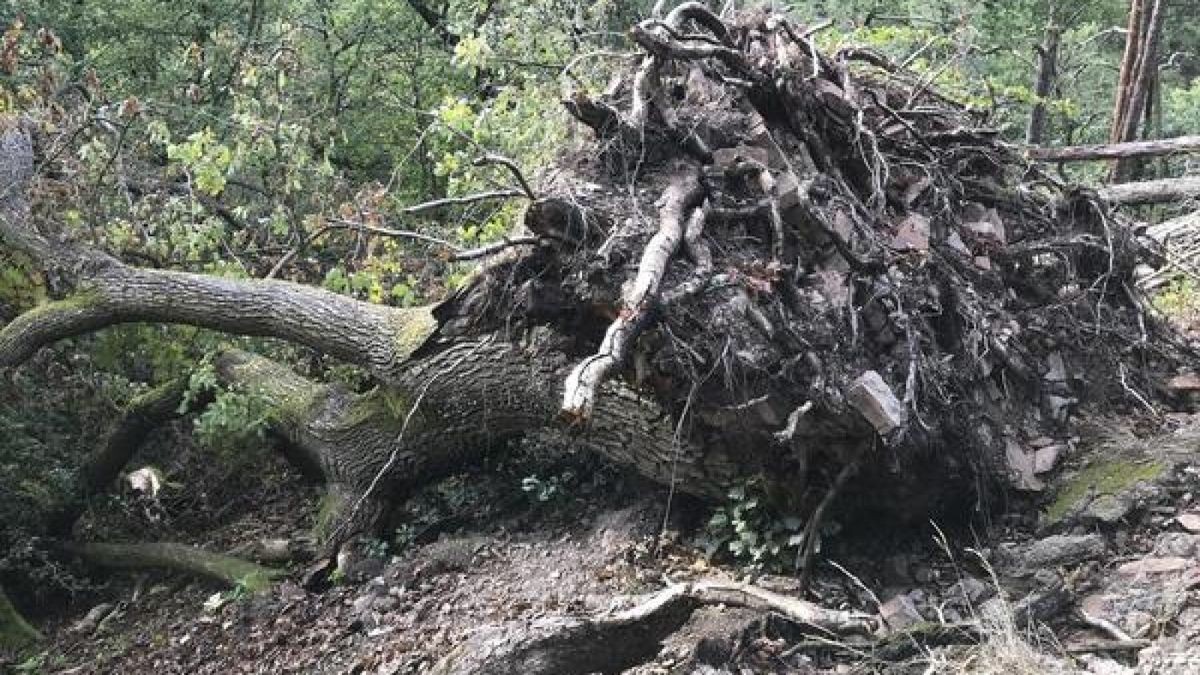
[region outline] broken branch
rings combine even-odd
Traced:
[[[78,556],[89,563],[105,567],[128,569],[160,568],[185,573],[219,582],[228,586],[243,588],[252,593],[262,592],[270,588],[273,582],[282,576],[283,572],[230,556],[211,552],[192,546],[176,543],[156,542],[133,544],[87,543],[69,543],[64,545],[65,550]]]
[[[1104,160],[1159,156],[1180,153],[1191,153],[1200,151],[1200,136],[1185,136],[1177,138],[1116,143],[1060,147],[1032,147],[1027,150],[1030,158],[1042,161],[1055,162]]]
[[[570,420],[587,420],[591,415],[599,387],[608,377],[612,369],[626,360],[633,345],[649,320],[651,311],[658,299],[659,287],[670,259],[675,255],[685,230],[684,218],[687,211],[703,197],[703,190],[695,170],[687,170],[673,178],[664,195],[664,203],[660,211],[660,228],[645,247],[635,282],[623,299],[619,316],[609,327],[596,354],[577,365],[567,377],[561,411]]]

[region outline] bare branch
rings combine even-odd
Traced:
[[[650,319],[651,311],[658,300],[659,287],[669,261],[675,254],[685,232],[685,213],[703,197],[703,189],[694,170],[690,170],[674,177],[664,195],[664,203],[659,212],[660,227],[645,248],[634,283],[623,299],[619,316],[610,326],[596,354],[586,359],[575,367],[566,380],[561,411],[568,419],[587,420],[591,415],[599,388],[615,367],[626,360],[633,345]],[[704,217],[704,209],[697,209],[700,218]]]
[[[510,171],[519,184],[525,195],[531,200],[536,200],[537,198],[534,192],[518,167],[512,159],[501,155],[489,153],[474,160],[472,165],[479,166],[493,164],[502,165]]]
[[[534,246],[546,243],[545,239],[537,237],[518,237],[513,239],[506,238],[500,241],[473,249],[461,250],[450,257],[452,261],[467,261],[489,256],[516,246]]]
[[[448,240],[409,230],[397,229],[374,225],[360,221],[353,221],[341,219],[328,219],[327,222],[331,224],[337,229],[353,229],[388,237],[413,239],[442,246],[454,251],[458,251],[459,247]]]
[[[1200,177],[1184,177],[1182,178],[1153,180],[1138,182],[1113,184],[1101,187],[1097,191],[1101,198],[1114,204],[1150,204],[1182,201],[1190,199],[1200,198]]]
[[[161,568],[180,571],[222,583],[230,587],[240,587],[254,593],[267,591],[271,586],[273,581],[285,575],[283,571],[269,568],[237,558],[204,550],[190,545],[175,543],[155,542],[136,544],[83,543],[65,545],[66,550],[93,564],[107,567],[129,569]]]
[[[1032,159],[1050,162],[1071,161],[1103,160],[1158,156],[1174,154],[1200,152],[1200,136],[1182,136],[1177,138],[1104,144],[1061,147],[1038,147],[1028,148],[1029,155]]]
[[[451,197],[434,200],[402,208],[400,212],[409,215],[414,215],[446,207],[467,205],[483,201],[525,196],[529,196],[529,192],[512,189],[505,189],[478,193],[461,197]]]

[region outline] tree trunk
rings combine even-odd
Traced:
[[[1110,129],[1109,143],[1117,143],[1127,140],[1123,135],[1124,119],[1128,113],[1132,83],[1134,79],[1142,42],[1145,36],[1143,26],[1147,0],[1131,0],[1126,33],[1126,43],[1122,55],[1117,85],[1114,96],[1115,100]]]
[[[1038,68],[1035,80],[1034,91],[1035,101],[1032,108],[1026,131],[1025,142],[1030,145],[1040,145],[1044,139],[1047,120],[1047,103],[1053,93],[1057,78],[1058,55],[1061,30],[1052,15],[1047,23],[1042,44],[1036,47],[1038,57]]]
[[[1105,144],[1059,147],[1032,147],[1028,149],[1029,156],[1033,159],[1050,162],[1081,161],[1138,158],[1200,152],[1200,136],[1183,136],[1174,138]]]
[[[520,346],[494,342],[458,343],[412,364],[401,377],[361,395],[304,379],[279,363],[245,352],[227,352],[217,362],[218,374],[226,383],[276,403],[270,415],[272,425],[299,454],[318,467],[329,485],[317,532],[323,541],[336,543],[379,522],[389,502],[411,488],[477,460],[485,452],[523,433],[559,429],[557,410],[569,364],[562,356],[528,354]],[[707,498],[719,498],[745,468],[716,448],[705,453],[676,436],[674,427],[657,405],[614,383],[605,387],[588,427],[579,430],[575,442],[621,466],[628,467],[662,484],[675,484],[680,491]]]
[[[1200,197],[1200,176],[1116,184],[1100,187],[1097,192],[1103,199],[1116,204],[1141,205],[1184,201]]]
[[[1151,102],[1151,90],[1158,71],[1158,52],[1166,10],[1166,0],[1134,0],[1130,15],[1130,28],[1134,30],[1136,17],[1136,35],[1131,32],[1127,39],[1126,52],[1123,60],[1110,141],[1116,143],[1137,140],[1139,127]],[[1140,164],[1133,158],[1121,157],[1113,164],[1110,174],[1110,182],[1119,182],[1127,180],[1134,176]]]

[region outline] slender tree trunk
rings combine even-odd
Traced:
[[[1135,8],[1131,12],[1131,29],[1133,25],[1133,14],[1137,14],[1137,36],[1131,34],[1127,40],[1110,139],[1114,142],[1134,141],[1138,138],[1139,128],[1151,103],[1151,92],[1157,73],[1158,48],[1161,38],[1166,9],[1166,0],[1135,0]],[[1141,162],[1133,159],[1117,159],[1110,171],[1110,182],[1121,182],[1137,175]]]
[[[1109,139],[1109,143],[1118,143],[1124,140],[1121,131],[1124,127],[1123,119],[1128,109],[1130,89],[1143,36],[1142,21],[1147,0],[1132,0],[1128,18],[1125,47],[1123,52],[1115,94],[1115,100]]]
[[[1113,203],[1126,204],[1149,204],[1177,202],[1200,197],[1200,178],[1194,177],[1164,179],[1114,184],[1103,187],[1098,190],[1101,197]]]
[[[1026,131],[1026,143],[1039,146],[1044,140],[1047,121],[1047,102],[1051,98],[1057,79],[1057,66],[1061,28],[1057,25],[1052,15],[1045,29],[1043,41],[1036,49],[1038,56],[1038,69],[1034,87],[1035,101],[1032,108]]]

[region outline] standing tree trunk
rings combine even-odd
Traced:
[[[1038,68],[1034,88],[1035,99],[1026,130],[1026,143],[1030,145],[1040,145],[1044,140],[1047,121],[1047,103],[1053,93],[1057,79],[1058,58],[1061,30],[1052,14],[1046,25],[1042,44],[1036,47],[1038,58]]]
[[[1166,0],[1133,0],[1130,12],[1129,31],[1120,71],[1110,137],[1110,142],[1117,143],[1137,140],[1140,126],[1152,101],[1151,93],[1157,74],[1158,49],[1161,39],[1166,10]],[[1109,178],[1110,182],[1121,182],[1136,176],[1141,163],[1131,159],[1119,159],[1113,163]]]

